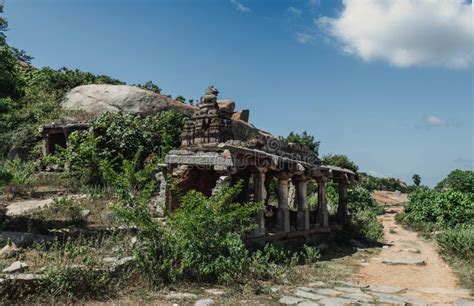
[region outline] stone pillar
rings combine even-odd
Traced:
[[[212,195],[213,195],[219,192],[224,188],[230,185],[231,181],[231,176],[229,175],[224,175],[226,174],[222,175],[221,175],[216,182],[216,184],[214,188],[212,190]]]
[[[328,178],[323,176],[324,177],[321,177],[317,178],[318,186],[318,207],[317,211],[316,220],[319,225],[324,228],[327,228],[329,225],[328,217],[327,198],[327,184]]]
[[[309,211],[307,197],[307,180],[304,178],[299,178],[296,182],[296,189],[298,210],[297,213],[297,230],[309,230],[310,226],[309,219]]]
[[[265,171],[261,171],[254,173],[253,179],[254,183],[254,202],[262,202],[262,207],[257,213],[255,218],[257,226],[255,232],[255,236],[260,236],[265,234],[265,227],[264,210],[263,203],[265,199],[265,189],[264,185],[265,181]]]
[[[338,186],[339,200],[337,212],[337,219],[339,224],[343,225],[347,224],[348,220],[349,220],[348,216],[347,199],[347,191],[348,183],[347,178],[341,178],[338,182]]]
[[[278,175],[278,202],[277,223],[277,227],[279,231],[290,232],[290,220],[288,204],[288,184],[289,176],[285,174]]]

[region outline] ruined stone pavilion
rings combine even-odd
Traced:
[[[266,203],[264,207],[255,217],[256,229],[252,239],[268,240],[283,240],[298,237],[308,239],[319,234],[330,233],[332,227],[344,225],[348,220],[347,203],[347,187],[354,179],[355,173],[349,170],[321,164],[317,156],[306,146],[294,143],[289,143],[266,132],[257,129],[243,120],[232,119],[233,108],[220,107],[217,100],[218,90],[210,86],[200,100],[199,108],[186,123],[181,136],[181,146],[179,150],[172,150],[165,158],[167,176],[172,178],[182,191],[197,190],[209,196],[224,185],[236,183],[239,179],[243,181],[243,189],[237,200],[244,202],[255,201]],[[339,200],[335,224],[330,224],[327,203],[327,184],[331,180],[338,184]],[[317,181],[318,189],[318,206],[313,210],[309,209],[307,183],[313,179]],[[173,210],[179,207],[178,197],[170,190],[166,190],[166,209]],[[271,205],[268,192],[271,179],[276,179],[278,183],[277,205]]]

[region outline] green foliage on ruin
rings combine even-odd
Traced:
[[[302,144],[306,146],[310,149],[317,155],[319,154],[319,149],[320,141],[316,141],[314,136],[304,131],[300,134],[292,131],[285,139],[289,142],[292,143],[297,143]]]
[[[254,229],[253,218],[257,210],[261,209],[262,203],[239,203],[234,200],[240,192],[241,183],[223,189],[209,198],[196,191],[191,191],[181,196],[179,208],[168,215],[166,227],[149,213],[150,200],[155,191],[156,183],[152,175],[154,169],[148,165],[141,167],[140,162],[142,152],[138,152],[134,159],[130,161],[124,160],[121,168],[117,171],[107,160],[101,164],[101,168],[109,185],[113,186],[120,199],[120,203],[116,208],[117,216],[128,225],[136,228],[138,240],[135,250],[136,265],[153,283],[158,284],[182,281],[191,281],[226,284],[231,283],[243,283],[247,280],[261,280],[280,277],[290,268],[301,262],[311,264],[319,259],[318,250],[307,246],[299,251],[289,251],[270,245],[259,251],[251,252],[245,247],[242,237]]]
[[[56,154],[47,157],[44,161],[45,165],[57,165],[64,166],[67,174],[80,179],[83,182],[90,184],[105,184],[99,167],[101,162],[108,161],[115,167],[120,166],[123,160],[132,160],[137,151],[141,150],[143,159],[152,162],[160,161],[171,149],[179,146],[179,137],[186,117],[175,111],[171,110],[147,117],[142,117],[130,114],[120,113],[105,113],[91,122],[91,128],[87,131],[73,132],[69,137],[69,144],[67,148],[59,148]]]
[[[359,167],[345,155],[339,154],[326,154],[321,158],[321,162],[326,165],[336,166],[339,167],[351,170],[354,172],[357,172]]]

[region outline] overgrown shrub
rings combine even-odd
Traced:
[[[460,225],[446,230],[437,235],[436,240],[441,251],[445,254],[453,256],[457,256],[469,260],[474,260],[474,224],[468,225]]]
[[[58,197],[53,199],[53,203],[44,208],[45,212],[49,215],[57,216],[63,219],[75,221],[77,222],[82,220],[83,218],[81,214],[81,209],[75,201],[75,200],[69,197]]]
[[[470,193],[474,193],[474,171],[466,170],[460,170],[458,169],[453,171],[444,179],[436,185],[435,190],[441,190],[450,189],[461,192]]]
[[[356,213],[362,211],[368,210],[373,211],[375,215],[383,214],[384,210],[383,206],[377,203],[371,196],[370,192],[366,189],[359,186],[355,187],[348,190],[348,209],[349,213]]]
[[[472,223],[474,219],[474,193],[464,193],[457,191],[450,190],[443,192],[428,190],[418,190],[409,195],[409,202],[405,207],[402,219],[405,224],[415,224],[430,223],[438,225],[443,228],[453,227],[459,224]]]
[[[102,163],[103,171],[108,182],[116,188],[122,200],[120,206],[116,208],[117,214],[124,222],[137,228],[139,242],[135,250],[135,256],[138,267],[155,283],[181,281],[179,280],[206,282],[231,283],[243,282],[247,279],[266,279],[280,276],[290,267],[300,262],[311,263],[319,259],[319,253],[309,246],[300,252],[293,252],[270,245],[253,253],[246,249],[241,237],[254,229],[253,218],[257,210],[261,208],[262,203],[238,203],[233,200],[240,193],[241,183],[223,189],[209,198],[195,191],[190,191],[181,197],[179,209],[168,215],[166,227],[150,215],[148,204],[155,187],[149,166],[139,169],[139,153],[132,161],[124,161],[120,173],[113,169],[108,162]]]
[[[27,162],[23,162],[17,158],[13,160],[7,160],[0,162],[0,190],[15,195],[19,195],[27,192],[27,189],[34,183],[34,179],[33,174],[38,171],[36,164],[31,161]]]
[[[92,122],[92,126],[89,131],[75,132],[69,136],[69,146],[65,149],[58,148],[58,153],[46,158],[45,163],[49,164],[64,165],[68,168],[69,174],[89,184],[103,184],[104,180],[100,168],[100,163],[105,160],[114,168],[120,167],[123,160],[131,160],[138,149],[142,148],[142,159],[152,156],[159,160],[165,156],[171,149],[179,146],[179,138],[185,119],[183,115],[175,111],[165,111],[154,116],[144,117],[121,113],[105,113]]]
[[[373,200],[368,190],[359,186],[348,190],[348,208],[350,220],[349,229],[350,234],[356,238],[363,239],[369,242],[380,242],[383,238],[383,229],[376,217],[384,212],[384,208]]]

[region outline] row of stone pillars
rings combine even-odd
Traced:
[[[288,189],[289,181],[293,176],[287,173],[280,173],[275,176],[278,180],[278,196],[277,227],[278,231],[290,233],[290,215],[288,201]],[[297,231],[304,231],[310,229],[310,213],[308,203],[307,191],[308,177],[296,176],[294,179],[296,188],[297,212]],[[322,228],[329,228],[329,216],[327,204],[327,189],[328,177],[322,176],[316,177],[318,185],[318,207],[316,211],[316,222]],[[337,214],[338,223],[344,225],[347,221],[347,189],[348,183],[347,179],[341,178],[334,180],[338,183],[339,199]],[[254,200],[262,203],[265,199],[265,171],[260,171],[253,174],[254,186]],[[257,226],[255,236],[265,235],[265,224],[264,211],[262,210],[256,214],[256,222]]]

